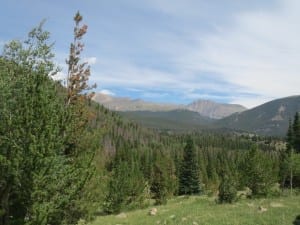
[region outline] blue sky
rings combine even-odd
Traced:
[[[272,99],[300,94],[300,1],[296,0],[182,0],[98,0],[79,1],[47,0],[2,0],[0,11],[1,30],[0,35],[0,46],[12,39],[24,39],[29,31],[43,19],[47,19],[45,29],[51,32],[51,38],[55,43],[56,62],[64,69],[60,75],[66,73],[64,62],[68,54],[69,44],[72,39],[73,22],[72,18],[78,9],[84,17],[83,22],[89,26],[87,34],[84,39],[85,47],[83,58],[91,64],[92,73],[91,81],[97,83],[98,87],[96,91],[117,96],[125,96],[158,102],[188,103],[197,99],[209,99],[221,102],[242,104],[247,107],[253,107]]]

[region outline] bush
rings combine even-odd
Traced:
[[[236,185],[233,178],[227,175],[223,175],[219,186],[219,190],[218,199],[219,203],[233,203],[237,198],[237,192]]]

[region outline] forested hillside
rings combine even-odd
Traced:
[[[300,96],[291,96],[284,98],[275,100],[256,107],[252,109],[239,113],[234,114],[228,117],[222,119],[216,122],[217,126],[243,130],[261,135],[278,136],[285,136],[287,131],[288,127],[289,120],[293,118],[296,112],[300,112]]]

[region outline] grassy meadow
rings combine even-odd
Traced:
[[[297,215],[300,215],[300,196],[281,197],[279,198],[261,199],[249,200],[250,199],[241,200],[233,204],[215,204],[215,198],[210,198],[206,196],[192,196],[190,197],[178,197],[169,201],[167,205],[157,207],[157,214],[154,216],[150,216],[149,212],[152,207],[144,209],[127,212],[118,215],[100,216],[89,225],[160,225],[178,225],[176,224],[185,225],[292,225]],[[262,207],[267,210],[263,211],[258,208]]]

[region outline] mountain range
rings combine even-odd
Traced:
[[[262,135],[273,136],[285,136],[288,128],[288,121],[294,117],[295,113],[300,111],[300,96],[292,96],[271,101],[251,109],[247,109],[241,105],[237,105],[218,103],[208,100],[198,100],[186,105],[182,105],[155,103],[147,102],[142,100],[116,97],[100,94],[96,94],[93,100],[112,110],[117,111],[124,117],[151,128],[173,130],[187,130],[220,129],[228,129]]]
[[[125,97],[116,97],[99,93],[94,96],[93,100],[103,105],[107,108],[114,111],[120,111],[124,112],[131,111],[140,111],[163,112],[175,110],[186,110],[196,112],[205,117],[208,117],[212,119],[218,119],[223,118],[237,112],[241,112],[247,109],[243,106],[234,104],[228,104],[218,103],[208,100],[198,100],[186,105],[181,104],[181,105],[166,103],[157,103],[149,102],[139,99],[132,99]]]

